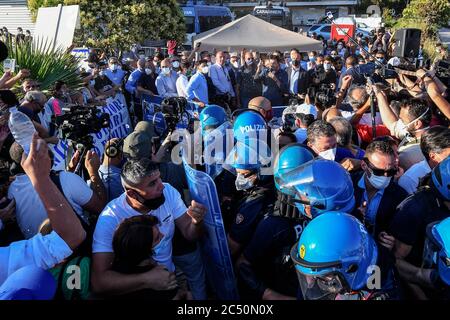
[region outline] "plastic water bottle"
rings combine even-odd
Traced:
[[[32,139],[33,135],[36,131],[34,126],[32,122],[29,117],[25,114],[19,111],[15,108],[12,108],[8,125],[13,136],[15,140],[23,149],[26,154],[29,154]]]

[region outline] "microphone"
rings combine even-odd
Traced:
[[[326,15],[329,20],[333,20],[334,17],[331,11],[330,11],[326,13]]]

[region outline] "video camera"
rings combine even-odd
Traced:
[[[93,138],[90,134],[99,132],[104,128],[108,128],[110,125],[110,116],[106,113],[102,113],[96,108],[80,106],[76,105],[69,108],[63,108],[64,114],[60,116],[53,117],[52,120],[57,128],[61,131],[62,137],[64,139],[70,140],[77,144],[82,144],[85,148],[90,149],[93,147]]]
[[[326,109],[330,107],[335,104],[336,104],[336,98],[334,89],[332,88],[330,84],[320,84],[318,88],[314,87],[312,87],[308,88],[308,92],[307,93],[314,101],[314,103],[324,109]]]
[[[170,97],[172,98],[167,98],[162,101],[161,106],[155,109],[155,112],[160,112],[163,114],[169,133],[174,132],[176,129],[177,124],[183,120],[183,116],[187,115],[189,121],[191,116],[186,111],[188,103],[187,99],[182,97]]]

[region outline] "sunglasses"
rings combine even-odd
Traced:
[[[397,168],[390,169],[386,170],[377,168],[366,158],[363,159],[363,160],[367,165],[371,172],[376,176],[384,176],[391,177],[395,176],[398,172],[399,169]]]

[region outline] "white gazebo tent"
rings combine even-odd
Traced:
[[[233,51],[239,51],[244,49],[262,52],[272,52],[276,50],[283,52],[295,48],[302,52],[317,50],[323,50],[322,42],[310,38],[274,25],[251,15],[248,15],[223,26],[197,35],[194,39],[194,46],[200,42],[201,44],[200,49],[206,51],[220,50]]]

